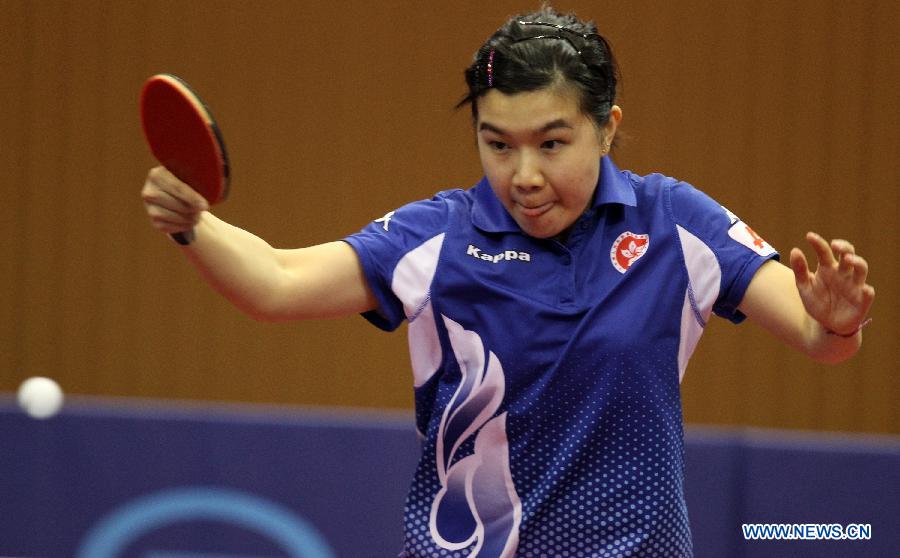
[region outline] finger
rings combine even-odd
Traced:
[[[152,205],[160,206],[175,212],[184,214],[186,218],[196,220],[199,213],[208,209],[209,205],[205,199],[163,167],[158,167],[150,171],[141,194],[145,204],[148,208]]]
[[[169,221],[163,218],[151,220],[152,227],[159,231],[171,234],[181,232],[185,232],[195,229],[196,223],[186,223],[179,221],[177,222]]]
[[[868,312],[874,300],[875,294],[875,290],[873,286],[869,285],[865,285],[863,289],[863,307],[865,310],[864,314],[868,314]]]
[[[875,288],[867,284],[862,287],[860,295],[856,306],[861,319],[868,315],[874,300],[875,294]]]
[[[194,228],[181,225],[177,225],[164,222],[154,222],[153,225],[155,229],[161,232],[169,234],[188,232]]]
[[[853,273],[855,250],[854,246],[848,241],[841,239],[833,239],[830,244],[835,258],[839,264],[839,270],[842,274],[849,275]]]
[[[856,256],[852,254],[844,254],[839,257],[839,262],[838,271],[843,275],[849,276],[853,275],[855,266],[855,262]]]
[[[833,267],[837,264],[830,246],[821,236],[813,232],[808,232],[806,238],[809,243],[817,255],[818,265],[829,267]]]
[[[208,203],[206,199],[187,184],[180,180],[173,174],[163,167],[157,167],[151,170],[148,176],[148,180],[173,197],[185,203],[194,209],[200,211],[208,209]]]
[[[859,256],[853,256],[854,261],[853,264],[853,279],[856,284],[864,285],[867,277],[868,269],[868,264],[866,260]]]
[[[195,213],[199,210],[189,203],[175,196],[152,182],[148,182],[142,190],[141,195],[142,199],[147,207],[156,206],[175,212],[187,214]]]
[[[830,245],[832,249],[835,254],[855,254],[855,248],[852,243],[846,240],[840,239],[835,239],[831,241]]]
[[[160,206],[148,206],[147,210],[151,220],[155,224],[160,224],[165,226],[184,227],[190,228],[194,226],[199,219],[199,214],[185,214],[169,210]]]
[[[804,253],[797,247],[791,249],[789,259],[791,267],[793,271],[798,288],[809,286],[810,280],[810,275],[808,263]]]
[[[177,187],[178,179],[163,167],[156,167],[149,172],[141,192],[141,196],[146,205],[160,205],[173,211],[184,212],[190,212],[194,210],[192,204],[188,201],[182,199],[175,194]]]

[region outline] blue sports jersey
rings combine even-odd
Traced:
[[[406,502],[404,557],[552,557],[692,556],[692,547],[683,492],[683,438],[679,383],[689,358],[712,312],[738,323],[744,317],[736,310],[755,271],[777,253],[734,215],[690,185],[661,175],[639,176],[619,169],[605,156],[594,202],[572,227],[566,243],[526,236],[494,195],[486,178],[469,190],[451,190],[395,210],[345,240],[358,252],[368,282],[379,302],[379,309],[365,317],[387,331],[407,322],[415,391],[416,423],[423,440],[423,452]]]

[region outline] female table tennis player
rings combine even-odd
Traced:
[[[211,215],[201,197],[162,168],[151,169],[141,194],[154,227],[170,234],[195,228],[196,240],[182,249],[208,282],[242,310],[266,320],[301,319],[361,313],[378,327],[391,330],[407,319],[414,376],[417,427],[424,439],[423,453],[406,502],[404,557],[617,556],[691,557],[692,549],[683,491],[682,423],[678,383],[711,312],[737,323],[748,317],[815,360],[834,362],[849,358],[860,348],[862,327],[875,292],[866,282],[867,264],[846,240],[827,241],[810,232],[806,239],[818,257],[818,268],[812,273],[801,250],[790,251],[790,268],[778,263],[776,252],[739,218],[690,185],[661,175],[640,176],[617,168],[609,154],[623,112],[616,102],[617,71],[612,52],[593,24],[547,9],[510,19],[480,47],[465,74],[477,142],[485,177],[471,189],[447,191],[397,209],[342,241],[284,251]]]

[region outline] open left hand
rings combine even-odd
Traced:
[[[816,253],[818,261],[816,272],[811,273],[805,256],[799,248],[792,248],[790,255],[790,263],[794,273],[798,291],[807,313],[821,324],[827,330],[842,335],[853,334],[866,317],[875,295],[874,287],[866,283],[868,268],[866,260],[856,254],[853,245],[846,240],[834,239],[830,244],[818,234],[809,231],[805,237]]]

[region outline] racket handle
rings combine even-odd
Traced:
[[[189,245],[194,240],[195,236],[193,229],[187,231],[169,234],[171,238],[180,245]]]

